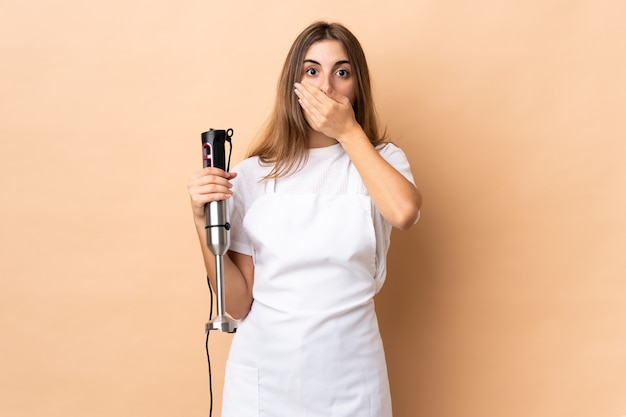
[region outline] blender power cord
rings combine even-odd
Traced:
[[[209,343],[209,337],[210,331],[206,330],[206,336],[205,345],[207,361],[208,366],[209,388],[209,394],[210,404],[209,413],[209,417],[212,417],[213,405],[213,399],[212,378],[211,365],[208,341]],[[212,319],[213,307],[213,291],[211,287],[208,275],[206,277],[210,295],[210,300],[209,323]]]

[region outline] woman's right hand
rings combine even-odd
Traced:
[[[236,177],[236,172],[227,172],[221,169],[212,167],[206,167],[191,176],[188,186],[194,218],[197,221],[204,221],[205,215],[204,207],[209,202],[222,200],[230,198],[232,195],[230,180]]]

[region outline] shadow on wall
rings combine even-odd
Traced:
[[[432,415],[436,414],[437,405],[436,384],[437,373],[434,348],[436,335],[437,309],[437,256],[435,252],[442,234],[437,231],[437,218],[432,211],[436,205],[434,193],[429,190],[429,177],[437,177],[436,173],[430,171],[437,168],[428,156],[432,132],[428,131],[427,120],[422,120],[424,103],[420,102],[420,77],[413,83],[400,89],[395,77],[399,67],[404,71],[419,71],[415,64],[395,55],[380,62],[374,76],[376,80],[377,103],[381,116],[382,125],[387,126],[391,141],[403,149],[411,165],[416,184],[422,191],[424,200],[420,221],[408,231],[393,230],[387,262],[387,279],[381,291],[376,298],[376,306],[380,329],[385,348],[395,417],[409,417],[417,414]]]
[[[429,342],[433,336],[435,318],[437,313],[434,294],[433,269],[432,258],[428,249],[434,237],[434,231],[426,218],[422,218],[418,224],[409,231],[393,231],[392,243],[388,258],[388,266],[387,279],[383,288],[376,298],[376,306],[380,328],[385,348],[395,416],[410,416],[415,411],[415,404],[420,404],[420,410],[424,411],[423,406],[435,397],[430,383],[436,374],[428,368],[434,366],[429,347]]]

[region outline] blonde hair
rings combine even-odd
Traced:
[[[356,119],[373,145],[376,146],[386,142],[386,133],[379,133],[377,116],[373,102],[369,71],[363,50],[357,38],[343,25],[335,23],[315,22],[309,26],[296,38],[287,55],[277,87],[277,93],[273,111],[259,137],[258,144],[251,149],[248,156],[258,156],[263,163],[275,164],[267,178],[277,178],[295,172],[306,161],[308,146],[308,134],[311,129],[305,119],[294,92],[294,84],[301,79],[305,55],[312,44],[324,40],[336,40],[341,44],[352,66],[355,84],[355,101],[353,107]]]

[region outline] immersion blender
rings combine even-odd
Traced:
[[[224,267],[223,258],[230,246],[230,224],[228,220],[228,209],[226,200],[208,202],[205,206],[206,228],[207,245],[211,252],[215,256],[217,313],[215,318],[206,323],[204,331],[208,334],[211,329],[229,333],[235,333],[237,326],[236,321],[226,315],[225,308],[224,275]],[[233,134],[233,129],[223,130],[211,130],[201,133],[203,154],[203,167],[216,167],[228,171],[230,163],[230,151],[228,160],[226,160],[225,142],[229,142],[230,150],[232,151],[231,139]]]

